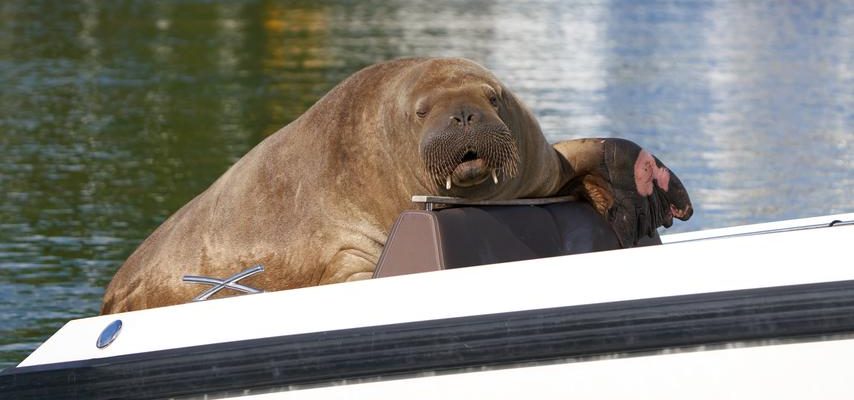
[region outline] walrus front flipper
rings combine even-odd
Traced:
[[[655,157],[633,142],[622,139],[581,139],[556,143],[553,148],[569,163],[570,179],[562,192],[579,195],[590,201],[594,206],[611,224],[624,247],[634,247],[643,236],[652,236],[659,226],[670,227],[674,216],[685,221],[691,217],[693,210],[687,191],[677,176]]]

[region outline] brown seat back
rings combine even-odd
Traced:
[[[409,211],[402,213],[394,224],[375,271],[374,278],[478,265],[615,249],[620,248],[618,240],[611,227],[589,204],[581,202],[563,202],[541,205],[478,206],[455,207],[432,211]],[[660,240],[657,235],[641,243],[641,245],[659,244]]]

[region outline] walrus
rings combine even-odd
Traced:
[[[478,199],[511,199],[573,194],[588,200],[611,224],[626,248],[661,226],[670,226],[674,217],[687,220],[692,214],[690,199],[680,180],[656,158],[631,141],[617,139],[580,139],[549,145],[531,111],[488,70],[474,62],[457,58],[412,58],[384,62],[360,70],[336,86],[298,118],[259,143],[212,184],[159,226],[126,260],[107,287],[102,308],[104,314],[186,303],[201,291],[199,286],[181,282],[184,275],[226,277],[259,263],[267,270],[240,283],[272,291],[370,278],[396,215],[412,207],[410,200],[415,193]]]

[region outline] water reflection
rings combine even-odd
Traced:
[[[775,4],[770,9],[752,4],[724,3],[712,10],[712,23],[705,26],[710,65],[705,78],[711,92],[712,109],[702,117],[702,133],[709,146],[701,153],[710,170],[715,171],[702,186],[704,207],[715,219],[726,223],[752,220],[768,215],[784,218],[796,217],[811,208],[828,212],[842,212],[851,210],[852,148],[852,75],[845,73],[852,61],[851,32],[845,32],[844,6],[830,4],[819,6],[809,3]]]
[[[551,141],[586,136],[624,136],[639,142],[666,160],[691,190],[697,209],[694,219],[676,230],[696,229],[854,210],[854,113],[854,28],[850,3],[707,2],[557,1],[306,1],[58,2],[11,0],[0,3],[0,188],[0,367],[18,361],[68,319],[97,313],[103,288],[121,262],[162,220],[202,190],[251,147],[301,113],[340,80],[367,64],[403,56],[438,55],[471,57],[490,68],[532,107]]]
[[[495,26],[509,29],[497,29],[494,47],[488,60],[498,76],[507,81],[536,112],[544,131],[550,140],[566,139],[579,136],[604,135],[608,121],[601,108],[606,82],[607,41],[605,37],[607,25],[603,23],[609,12],[607,3],[577,4],[556,2],[546,7],[531,9],[530,4],[511,2],[503,2]],[[532,44],[530,38],[539,38]]]

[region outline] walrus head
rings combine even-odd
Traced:
[[[502,182],[516,177],[519,167],[519,153],[517,141],[507,124],[501,118],[499,112],[502,105],[500,98],[500,86],[474,79],[461,83],[454,83],[452,87],[437,85],[415,103],[414,116],[422,130],[420,153],[426,172],[440,194],[472,198],[488,197]]]

